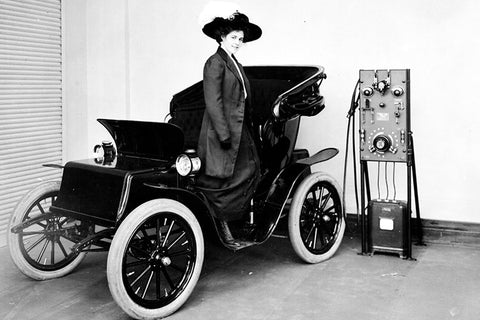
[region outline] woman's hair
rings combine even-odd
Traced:
[[[222,40],[222,36],[225,36],[229,34],[230,32],[235,31],[243,31],[245,34],[245,30],[236,26],[228,25],[223,25],[225,26],[218,27],[215,31],[215,39],[218,44],[220,44]]]

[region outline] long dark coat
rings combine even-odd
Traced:
[[[198,176],[197,187],[202,189],[210,204],[216,217],[226,221],[242,219],[249,211],[249,205],[254,193],[260,177],[260,163],[253,136],[251,120],[252,111],[247,109],[251,105],[249,97],[251,96],[250,85],[241,65],[237,64],[242,73],[247,93],[247,102],[240,76],[234,63],[224,50],[219,48],[216,53],[207,60],[204,70],[204,92],[206,107],[199,139],[198,152],[205,170]],[[231,140],[231,147],[227,149],[222,149],[221,141]]]
[[[205,165],[205,174],[212,177],[221,178],[227,178],[232,176],[234,169],[239,147],[246,110],[246,101],[242,81],[235,65],[231,59],[223,49],[219,47],[216,53],[209,58],[205,63],[203,84],[204,88],[204,94],[206,105],[206,111],[203,119],[198,146],[198,153]],[[246,91],[247,89],[247,100],[251,96],[249,80],[243,75]],[[226,150],[221,148],[220,142],[231,139],[231,148]],[[237,62],[237,63],[243,73],[243,67]]]

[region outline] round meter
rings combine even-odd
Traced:
[[[382,134],[377,136],[373,139],[373,145],[377,151],[381,152],[385,152],[389,149],[392,144],[390,138],[387,136]]]

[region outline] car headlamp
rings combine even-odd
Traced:
[[[195,150],[191,149],[187,149],[185,153],[178,156],[175,163],[176,169],[179,175],[184,176],[192,176],[199,172],[201,165],[201,161],[197,154]]]

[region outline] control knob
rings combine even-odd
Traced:
[[[395,87],[392,91],[393,91],[393,95],[397,97],[398,97],[402,96],[404,92],[403,88],[399,87]]]
[[[364,87],[362,93],[363,91],[363,95],[368,96],[372,96],[373,94],[373,89],[370,87]]]
[[[373,147],[374,147],[376,151],[383,153],[389,150],[392,145],[392,143],[391,138],[386,135],[382,134],[377,136],[373,139]]]

